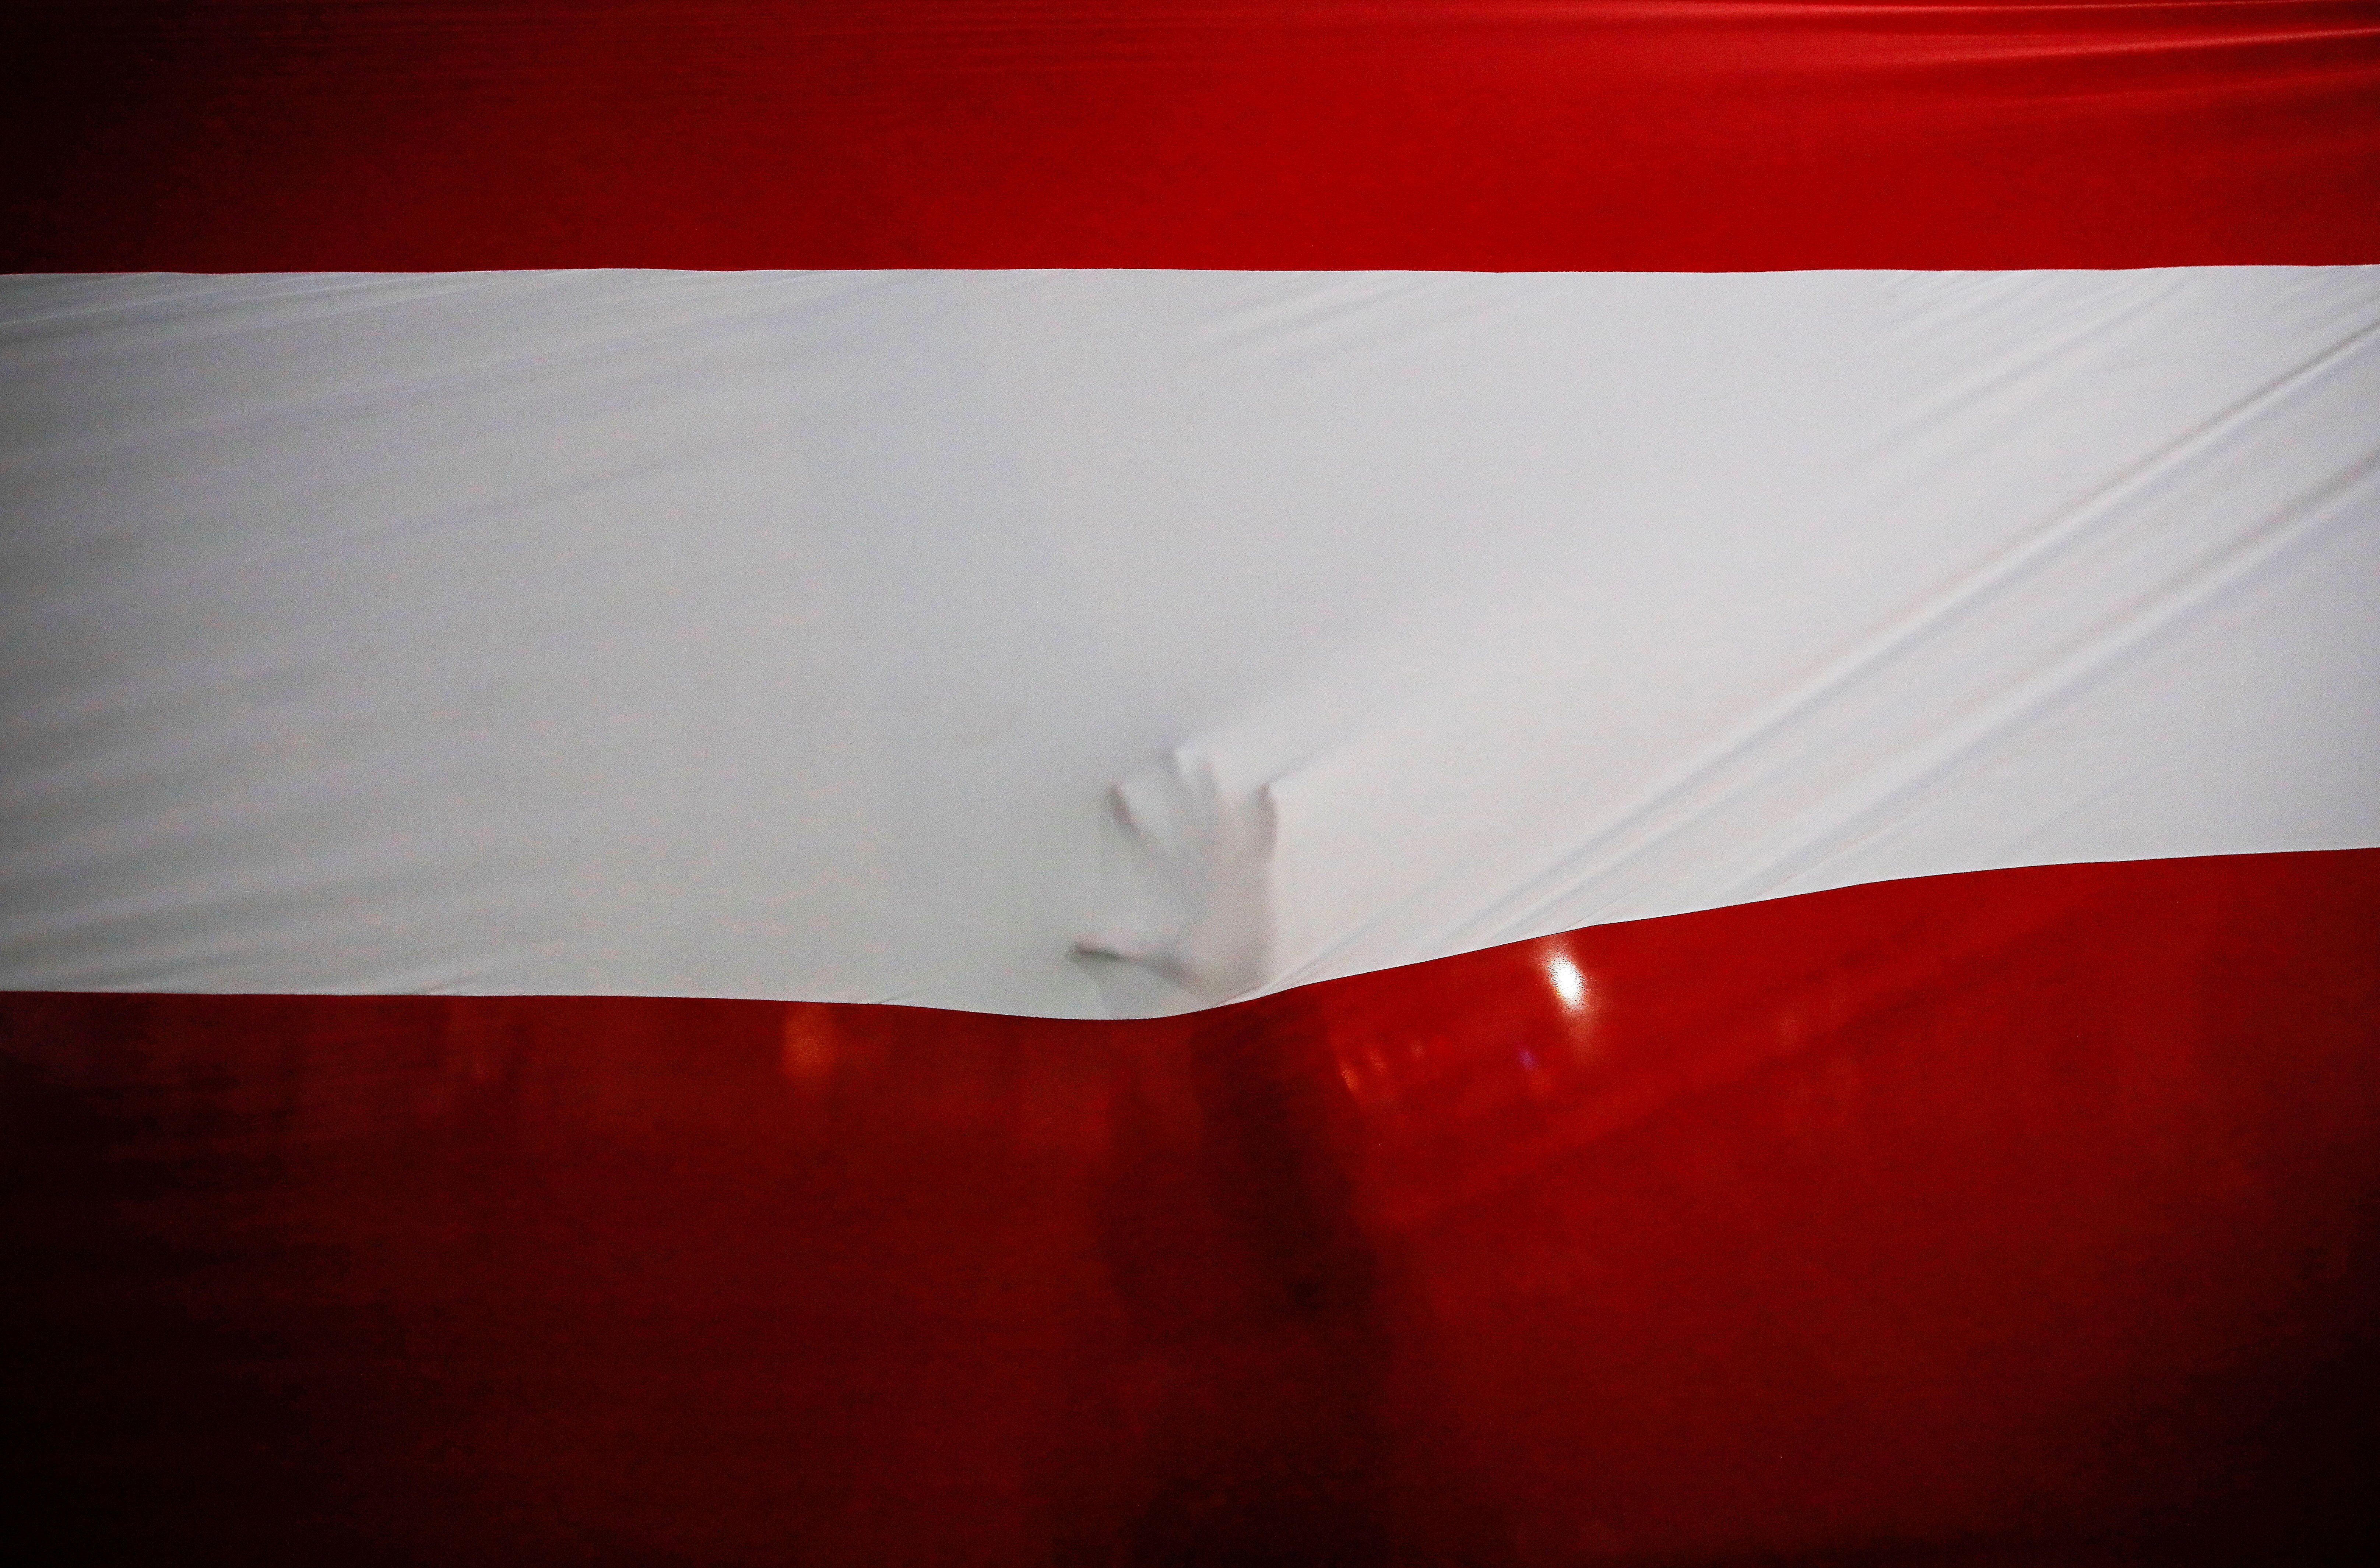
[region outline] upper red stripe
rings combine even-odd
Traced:
[[[2192,4],[1428,3],[876,0],[770,6],[722,0],[489,0],[482,4],[236,0],[214,5],[33,6],[0,23],[0,53],[28,64],[0,129],[0,264],[18,270],[427,270],[598,265],[710,268],[937,266],[1711,270],[1844,267],[1981,268],[2380,262],[2380,8],[2347,0],[2234,0]]]

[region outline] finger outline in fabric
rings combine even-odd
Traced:
[[[1098,983],[1111,1017],[1151,1016],[1214,1006],[1258,988],[1269,975],[1274,927],[1273,864],[1280,815],[1271,783],[1234,789],[1212,755],[1184,744],[1109,789],[1100,927],[1075,943],[1074,955]]]

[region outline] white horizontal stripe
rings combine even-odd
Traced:
[[[9,671],[0,791],[0,983],[12,987],[678,994],[887,1000],[1047,1015],[1154,1012],[1569,928],[1867,880],[2022,863],[2380,845],[2380,268],[1987,274],[562,273],[341,277],[16,279],[0,285],[1,652]]]

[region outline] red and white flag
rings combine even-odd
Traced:
[[[2095,1376],[2021,1301],[2124,1246],[2169,1204],[2233,1204],[2201,1254],[2214,1305],[2143,1353],[2149,1381],[2218,1360],[2244,1317],[2292,1299],[2246,1237],[2344,1248],[2379,1097],[2370,923],[2380,907],[2380,30],[2368,4],[1365,3],[417,5],[28,7],[0,199],[0,468],[6,477],[0,984],[18,993],[146,993],[152,1049],[300,1038],[331,1079],[380,997],[468,996],[453,1062],[375,1068],[367,1124],[567,1037],[630,1051],[662,997],[942,1008],[766,1011],[768,1061],[798,1093],[905,1051],[982,1065],[1052,1021],[1202,1014],[1319,1043],[1299,1072],[1342,1093],[1365,1233],[1428,1284],[1397,1333],[1433,1350],[1521,1562],[1949,1541],[2139,1506],[2157,1463],[2078,1482],[2053,1388]],[[1716,1250],[1607,1285],[1548,1236],[1658,1254],[1646,1218],[1598,1219],[1579,1170],[1665,1117],[1715,1161],[1819,1115],[1791,1091],[1755,1113],[1722,1102],[1840,1069],[1872,1091],[1860,1139],[2088,1145],[2019,1177],[1981,1154],[1909,1177],[1951,1236],[1993,1237],[1942,1278],[1895,1261],[1903,1188],[1813,1199],[1874,1317],[1756,1270],[1701,1329],[1664,1327],[1662,1291],[1724,1276],[1776,1214],[1690,1172]],[[1144,1079],[981,1092],[981,1117],[1062,1122],[1089,1152],[1172,1125]],[[18,997],[33,1076],[106,1090],[122,1002]],[[1854,1393],[1803,1384],[1660,1425],[1695,1361],[1757,1363],[1763,1316]],[[1997,1343],[1945,1303],[1997,1301],[2019,1343],[2008,1390],[1961,1385],[1904,1450],[1860,1419]],[[1673,1445],[1591,1508],[1581,1465],[1626,1467],[1625,1443],[1525,1390],[1526,1368]],[[2074,1309],[2089,1344],[2128,1341],[2163,1285],[2129,1284]],[[1569,1338],[1529,1294],[1597,1303],[1636,1347]],[[2095,1442],[2135,1386],[2108,1373],[2071,1418]],[[605,1526],[709,1562],[678,1514]],[[1196,1038],[1111,1024],[1078,1026],[1086,1050]],[[2357,1152],[2320,1170],[2289,1164],[2292,1127]],[[2068,1224],[1993,1205],[2081,1184]],[[1714,1500],[1711,1453],[1753,1469],[1741,1507]],[[914,1109],[971,1090],[876,1089]]]

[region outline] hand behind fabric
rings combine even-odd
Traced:
[[[1161,760],[1110,790],[1111,838],[1101,901],[1117,914],[1111,924],[1076,941],[1075,956],[1090,960],[1112,1015],[1137,1016],[1216,1005],[1254,989],[1266,980],[1273,933],[1272,861],[1279,815],[1270,784],[1238,792],[1226,787],[1212,758],[1180,746]],[[1151,978],[1185,996],[1152,995]]]

